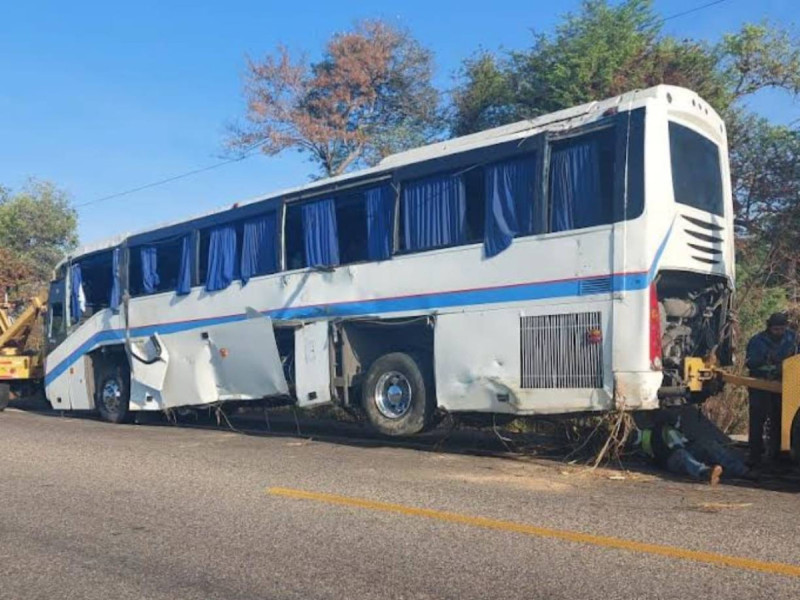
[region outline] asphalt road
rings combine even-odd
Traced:
[[[626,598],[800,598],[800,549],[798,545],[798,496],[795,489],[779,491],[725,485],[715,488],[637,473],[590,471],[555,461],[476,456],[432,446],[418,448],[274,434],[250,435],[209,428],[182,428],[159,425],[118,425],[10,409],[0,415],[0,599],[89,599],[334,598]]]

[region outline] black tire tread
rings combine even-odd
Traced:
[[[370,425],[381,434],[394,437],[415,435],[433,427],[436,407],[434,381],[430,362],[419,355],[413,355],[403,352],[393,352],[383,355],[374,361],[368,370],[362,389],[362,404]],[[373,397],[374,384],[380,374],[388,370],[402,371],[409,379],[413,386],[412,405],[408,413],[399,419],[387,419],[378,410]]]
[[[95,406],[101,418],[106,421],[112,423],[124,423],[128,421],[131,416],[130,407],[130,379],[128,366],[117,362],[108,361],[100,364],[96,380],[95,397]],[[118,378],[122,391],[124,409],[116,413],[108,413],[100,399],[100,395],[104,385],[111,377]]]

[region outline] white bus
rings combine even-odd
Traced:
[[[734,283],[732,205],[724,123],[708,104],[688,89],[658,86],[390,156],[376,167],[314,183],[83,249],[60,262],[51,285],[47,323],[46,394],[54,409],[97,410],[104,419],[121,422],[133,411],[158,411],[230,401],[294,402],[302,408],[331,402],[362,409],[372,426],[385,435],[410,435],[431,426],[443,412],[489,413],[516,416],[657,408],[664,403],[697,399],[705,393],[689,392],[683,369],[685,357],[715,355],[723,365],[730,359],[730,300]]]

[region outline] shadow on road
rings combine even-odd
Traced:
[[[284,408],[275,410],[250,409],[225,413],[213,410],[192,411],[169,418],[162,413],[137,413],[134,423],[138,427],[174,427],[213,431],[230,430],[242,435],[261,437],[279,437],[322,442],[364,448],[405,448],[419,451],[493,457],[506,460],[529,462],[540,461],[556,465],[589,465],[588,458],[574,459],[570,454],[576,443],[569,443],[557,422],[541,421],[536,432],[521,433],[498,427],[473,427],[447,418],[435,430],[409,438],[389,438],[379,435],[360,422],[315,416],[303,411]],[[723,480],[724,485],[788,493],[800,493],[800,469],[787,461],[763,469],[757,481]],[[605,469],[648,475],[675,482],[688,481],[653,467],[648,461],[632,456],[620,461],[608,462],[602,465]],[[12,408],[49,417],[96,420],[96,415],[86,412],[67,413],[51,410],[45,401],[37,399],[12,401]],[[745,451],[745,445],[739,445],[738,450]]]

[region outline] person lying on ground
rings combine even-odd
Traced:
[[[671,415],[665,415],[657,420],[653,427],[641,430],[637,428],[634,434],[633,445],[638,448],[658,466],[676,474],[688,476],[698,481],[707,481],[712,485],[717,485],[724,472],[725,477],[751,479],[753,474],[742,459],[735,452],[712,439],[689,440],[680,430],[680,418],[673,419]]]

